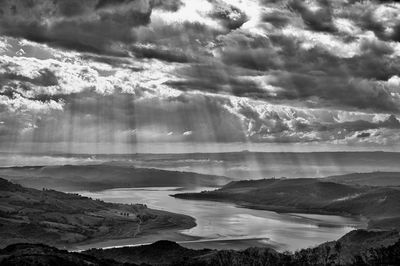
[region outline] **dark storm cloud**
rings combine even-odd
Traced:
[[[357,138],[365,138],[370,137],[371,134],[368,132],[364,132],[359,134],[358,133]]]
[[[164,10],[174,12],[178,10],[183,4],[184,3],[180,0],[151,0],[151,5],[155,8],[163,9]]]
[[[377,37],[381,38],[386,39],[384,32],[385,29],[384,24],[376,20],[373,15],[373,10],[368,10],[361,14],[359,23],[358,24],[365,29],[373,31]]]
[[[181,50],[175,49],[168,49],[157,47],[149,47],[137,46],[133,46],[130,50],[134,53],[135,57],[140,58],[153,58],[161,60],[168,62],[172,62],[185,63],[195,60],[189,55],[185,54],[185,52]]]
[[[395,11],[400,7],[389,1],[344,1],[260,0],[257,7],[254,2],[206,0],[201,7],[185,0],[46,0],[40,1],[18,0],[0,0],[0,35],[17,37],[0,39],[0,60],[3,65],[0,74],[0,135],[10,139],[20,135],[37,142],[73,142],[208,141],[229,142],[233,141],[282,142],[341,140],[350,137],[360,141],[367,141],[384,132],[400,130],[400,121],[394,116],[400,114],[399,89],[400,62],[399,57],[400,23]],[[6,63],[17,59],[16,67],[7,68]],[[51,55],[36,55],[39,48]],[[70,48],[77,53],[64,53]],[[24,38],[38,43],[26,42]]]
[[[138,37],[138,44],[130,46],[130,50],[137,58],[153,58],[169,62],[175,62],[184,63],[196,61],[203,57],[207,58],[211,55],[206,47],[217,38],[216,37],[224,33],[224,31],[213,29],[203,24],[192,22],[176,23],[178,24],[167,25],[154,21],[150,27],[141,27],[135,30],[135,32]]]
[[[400,42],[400,22],[393,28],[393,32],[391,36],[391,37],[393,41]]]
[[[327,51],[322,47],[317,46],[310,49],[305,49],[301,47],[302,43],[292,38],[275,35],[276,36],[269,36],[275,48],[281,50],[275,55],[282,61],[282,69],[291,72],[295,72],[307,74],[322,73],[326,75],[342,77],[344,79],[353,77],[378,80],[386,80],[400,71],[400,61],[395,57],[391,57],[393,49],[385,43],[377,41],[372,41],[365,39],[360,41],[360,53],[348,58],[340,57],[329,51]]]
[[[259,0],[259,3],[262,5],[268,5],[272,3],[274,4],[277,3],[281,2],[285,2],[286,1],[276,0]]]
[[[15,1],[7,0],[1,0],[0,5],[0,31],[2,34],[16,37],[22,37],[30,40],[77,50],[123,55],[127,54],[115,47],[115,42],[127,43],[131,43],[135,41],[136,37],[132,32],[133,28],[143,25],[147,25],[150,21],[150,16],[153,8],[159,8],[173,11],[178,9],[181,5],[181,1],[159,1],[143,0],[107,1],[89,0],[85,1],[69,0],[62,0],[54,1],[50,0],[38,1],[31,1],[19,0]]]
[[[258,36],[254,36],[241,31],[236,31],[221,38],[224,47],[221,53],[221,58],[224,63],[229,65],[233,65],[256,70],[266,70],[278,68],[280,67],[280,59],[268,37]]]
[[[312,11],[307,5],[305,1],[301,0],[293,0],[288,3],[288,7],[295,12],[299,12],[304,22],[304,24],[308,26],[311,30],[329,32],[335,32],[336,28],[333,23],[332,18],[332,12],[329,0],[324,0],[318,1],[319,7],[318,11]]]
[[[168,11],[176,11],[183,5],[182,1],[178,0],[150,0],[149,2],[152,7],[162,9]],[[96,7],[98,9],[110,7],[114,7],[126,4],[128,4],[136,0],[98,0]]]
[[[14,73],[11,71],[8,72],[3,74],[0,74],[0,85],[3,86],[9,82],[17,81],[18,82],[22,82],[38,86],[54,86],[58,85],[58,80],[57,78],[51,70],[47,69],[42,69],[38,71],[39,75],[37,77],[31,78],[18,74]]]
[[[384,6],[389,8],[394,6],[399,1],[355,1],[355,5],[347,9],[344,13],[344,17],[348,18],[354,21],[354,23],[360,27],[365,30],[372,31],[380,40],[387,41],[400,41],[400,22],[397,18],[393,17],[388,18],[377,16],[375,12],[378,8]],[[393,15],[399,12],[395,9],[393,9]]]
[[[267,22],[279,28],[283,27],[289,24],[290,23],[290,19],[286,13],[280,11],[279,12],[265,13],[262,16],[262,20],[263,22]]]
[[[166,46],[176,47],[185,48],[183,47],[192,48],[197,48],[200,46],[204,47],[211,42],[215,41],[216,37],[225,33],[225,31],[217,30],[198,22],[186,22],[170,24],[166,24],[158,21],[153,21],[151,27],[142,27],[135,29],[135,31],[141,43],[148,43]]]
[[[186,67],[180,70],[179,75],[183,79],[175,81],[169,81],[164,83],[182,91],[192,91],[190,90],[204,91],[214,93],[223,93],[223,94],[254,98],[262,97],[265,91],[253,80],[238,77],[238,73],[243,74],[244,72],[233,68],[225,67],[220,64],[208,64],[194,64],[188,67]],[[246,71],[250,75],[254,74],[250,71]]]
[[[88,60],[97,62],[107,64],[114,67],[121,66],[123,66],[130,69],[130,70],[139,71],[144,70],[141,68],[136,68],[132,66],[131,67],[131,62],[127,58],[104,55],[88,54],[83,54],[79,57],[84,60]]]
[[[276,80],[269,84],[282,88],[283,90],[278,93],[277,97],[290,100],[315,98],[314,100],[322,99],[322,105],[325,105],[354,107],[358,109],[370,109],[383,112],[399,112],[399,105],[394,97],[392,97],[392,91],[385,84],[378,81],[385,81],[400,72],[400,63],[397,57],[390,57],[393,51],[390,47],[383,43],[365,40],[361,42],[361,47],[362,53],[349,58],[340,58],[320,48],[315,48],[307,50],[302,49],[295,43],[290,43],[290,40],[278,38],[274,41],[280,45],[278,46],[288,48],[288,50],[283,49],[279,56],[284,63],[284,67],[275,73]],[[296,54],[292,52],[293,47],[295,47]]]
[[[377,82],[373,83],[366,80],[325,76],[325,75],[320,76],[309,74],[290,73],[284,72],[280,72],[276,73],[276,80],[271,84],[285,89],[277,94],[277,99],[290,100],[309,100],[308,106],[313,107],[319,107],[323,106],[332,108],[340,106],[350,108],[382,112],[393,112],[397,113],[400,111],[398,102],[392,96],[389,88]]]
[[[169,25],[154,21],[150,27],[142,27],[135,29],[135,33],[138,37],[138,41],[139,45],[134,45],[130,48],[134,55],[145,58],[154,58],[170,62],[178,62],[182,63],[186,62],[195,61],[200,58],[206,58],[210,57],[210,52],[207,47],[211,43],[220,35],[225,33],[225,31],[211,28],[209,26],[196,22],[186,22]]]
[[[321,107],[368,110],[382,112],[393,112],[398,113],[400,109],[398,102],[392,95],[392,90],[383,82],[400,72],[400,61],[392,55],[394,51],[389,45],[380,41],[373,41],[366,39],[360,42],[360,54],[347,58],[339,57],[320,47],[305,49],[301,47],[301,42],[291,37],[286,37],[279,35],[270,35],[269,38],[240,31],[236,31],[220,38],[221,45],[220,56],[223,64],[197,64],[186,67],[180,72],[183,80],[166,83],[183,91],[197,90],[218,93],[232,94],[236,96],[273,101],[294,102],[301,101],[305,104],[312,107]],[[250,77],[264,74],[274,77],[267,84],[280,88],[272,93]]]
[[[276,78],[269,84],[281,88],[277,91],[271,92],[262,88],[260,84],[250,79],[242,79],[234,76],[230,76],[232,72],[226,70],[224,71],[217,67],[204,65],[200,67],[192,68],[193,72],[189,73],[190,76],[185,76],[185,80],[167,82],[166,84],[183,91],[189,91],[194,90],[225,94],[256,99],[263,99],[272,102],[290,102],[294,103],[300,101],[304,105],[310,107],[326,107],[334,109],[338,107],[342,109],[356,109],[383,112],[392,112],[397,113],[400,111],[398,102],[392,97],[390,89],[386,86],[376,82],[375,83],[360,79],[333,77],[325,75],[307,74],[276,71],[270,73]]]
[[[379,56],[383,56],[392,54],[394,52],[393,48],[386,43],[384,42],[374,41],[364,40],[361,44],[361,50],[365,53]]]

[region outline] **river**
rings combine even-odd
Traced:
[[[96,192],[78,191],[81,195],[116,203],[142,203],[151,208],[189,215],[195,218],[197,224],[194,228],[180,231],[181,235],[201,240],[179,242],[185,246],[193,248],[244,248],[248,246],[272,246],[281,251],[285,250],[292,251],[317,245],[327,241],[336,240],[348,232],[356,228],[361,228],[365,226],[363,222],[357,219],[346,217],[328,215],[282,214],[270,211],[257,210],[242,208],[230,203],[179,199],[168,196],[177,192],[175,188],[148,187],[146,188],[131,188],[113,189]],[[124,241],[124,245],[136,245],[145,243],[139,238],[128,242]],[[179,191],[180,192],[194,192],[206,189],[200,188],[195,191],[191,190]],[[110,247],[105,244],[99,247]]]

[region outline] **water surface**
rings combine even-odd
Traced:
[[[364,226],[362,222],[356,219],[338,216],[326,215],[280,214],[275,212],[242,208],[230,203],[179,199],[168,196],[177,192],[175,188],[155,187],[153,188],[135,188],[113,189],[97,192],[78,192],[82,195],[110,202],[121,203],[142,203],[151,208],[189,215],[195,218],[197,224],[194,228],[180,231],[184,235],[202,238],[202,241],[211,241],[215,240],[224,241],[241,240],[246,241],[250,239],[256,240],[260,244],[277,246],[281,250],[288,250],[293,251],[299,249],[317,245],[324,242],[337,239],[355,228],[359,228]],[[130,244],[140,244],[139,238]],[[183,192],[196,192],[190,189]],[[195,191],[205,190],[200,188]]]

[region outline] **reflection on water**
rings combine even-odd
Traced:
[[[83,195],[94,198],[98,198],[106,201],[118,203],[142,203],[151,208],[189,215],[196,219],[197,226],[188,230],[182,230],[182,234],[201,237],[207,239],[216,239],[220,240],[233,239],[265,238],[270,243],[277,243],[285,250],[294,250],[316,245],[328,241],[335,240],[355,228],[362,227],[362,223],[354,219],[339,216],[317,215],[289,214],[279,214],[274,212],[241,208],[237,207],[232,204],[207,201],[181,200],[168,196],[175,193],[174,188],[128,188],[126,189],[112,189],[94,193],[90,192],[78,192]],[[196,191],[205,190],[203,188]],[[192,190],[186,192],[195,192]]]

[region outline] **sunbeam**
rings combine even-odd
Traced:
[[[221,265],[399,265],[400,227],[400,5],[397,1],[259,0],[0,0],[0,265]]]

